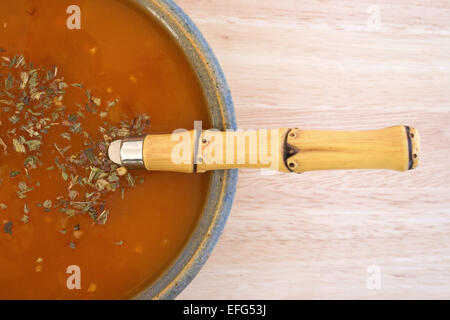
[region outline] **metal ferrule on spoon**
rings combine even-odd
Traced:
[[[326,131],[291,129],[257,130],[249,132],[189,131],[170,134],[152,134],[140,137],[126,138],[111,143],[108,152],[110,160],[120,165],[131,169],[144,168],[151,171],[166,171],[190,173],[239,168],[260,168],[275,169],[282,172],[291,172],[298,173],[317,170],[358,169],[387,169],[401,171],[413,170],[419,163],[420,142],[417,130],[406,126],[396,126],[379,130],[361,131]],[[182,161],[174,158],[180,148],[180,142],[186,140]]]

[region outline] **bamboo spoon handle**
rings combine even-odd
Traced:
[[[418,165],[420,148],[418,131],[407,126],[397,126],[384,129],[367,131],[323,131],[292,129],[284,129],[226,132],[220,132],[216,130],[196,131],[180,131],[172,134],[154,135],[146,135],[143,145],[143,161],[146,169],[154,171],[168,171],[189,173],[223,169],[244,168],[270,168],[284,172],[292,172],[297,173],[316,170],[349,169],[388,169],[402,171],[413,169]]]

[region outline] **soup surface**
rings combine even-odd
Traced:
[[[0,153],[0,202],[6,205],[0,212],[0,299],[120,299],[132,297],[157,278],[173,260],[185,244],[195,226],[204,203],[210,176],[167,173],[138,173],[146,179],[136,187],[126,190],[124,200],[120,192],[111,192],[105,200],[110,212],[105,225],[95,224],[87,214],[79,214],[68,218],[65,214],[36,205],[58,197],[65,185],[58,173],[44,169],[54,162],[55,152],[50,145],[61,141],[62,137],[44,137],[42,149],[43,166],[33,170],[32,178],[27,177],[24,167],[24,156],[16,152]],[[34,65],[53,70],[55,65],[66,83],[81,83],[102,101],[119,101],[107,116],[108,120],[118,122],[124,116],[131,119],[138,114],[144,113],[150,115],[150,133],[170,132],[178,128],[192,128],[194,120],[202,120],[206,128],[209,124],[206,103],[198,80],[182,51],[161,26],[122,0],[1,0],[0,5],[0,57],[21,54]],[[20,180],[39,187],[27,195],[29,221],[23,223],[24,201],[17,197],[17,184]],[[66,21],[72,15],[65,12],[70,5],[78,5],[81,10],[81,29],[68,30]],[[68,278],[74,274],[73,266],[79,267],[81,288],[67,288]],[[0,137],[7,137],[8,115],[2,111],[0,106]],[[68,93],[63,99],[69,111],[81,99],[76,93]],[[94,133],[103,124],[102,120],[88,122],[86,130]],[[72,149],[82,149],[81,142],[73,140]],[[11,178],[11,172],[21,173]],[[80,231],[75,238],[73,232]]]

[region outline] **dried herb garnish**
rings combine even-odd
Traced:
[[[46,209],[51,209],[52,205],[52,201],[50,200],[45,200],[43,204],[43,207]]]
[[[19,175],[21,173],[18,171],[11,171],[10,173],[10,177],[13,178]]]
[[[3,231],[4,229],[4,233],[12,235],[12,230],[13,222],[10,221],[4,224],[4,226]]]
[[[4,56],[4,50],[0,50],[0,156],[13,155],[23,159],[23,169],[9,171],[9,177],[16,180],[16,192],[18,199],[23,201],[23,214],[19,220],[25,223],[31,222],[30,215],[37,214],[33,208],[37,207],[47,212],[59,212],[71,218],[81,215],[88,215],[94,224],[103,225],[110,219],[110,211],[107,205],[108,194],[119,191],[124,200],[126,187],[136,187],[136,182],[142,183],[143,178],[131,175],[126,169],[118,166],[107,158],[107,150],[110,142],[116,139],[134,135],[144,134],[150,124],[149,117],[145,115],[138,115],[130,120],[125,117],[119,121],[110,122],[108,117],[110,110],[119,104],[119,100],[115,99],[104,103],[80,83],[67,83],[62,76],[58,75],[58,68],[38,68],[25,60],[24,55]],[[41,183],[31,180],[34,170],[41,168],[54,176],[53,170],[65,186],[60,195],[53,199],[42,199],[40,203],[31,203],[28,197],[29,193],[38,193]],[[54,157],[54,163],[43,163],[42,147],[51,148]],[[65,97],[69,91],[84,99],[70,106],[65,105]],[[88,130],[90,122],[95,118],[102,124],[94,130]],[[12,221],[3,225],[6,233],[12,234]],[[76,224],[77,236],[82,234],[79,224]],[[0,202],[0,209],[6,210],[8,205]],[[77,146],[73,141],[82,141],[82,149]],[[75,242],[70,242],[68,246],[75,250]],[[66,228],[61,233],[66,234]]]

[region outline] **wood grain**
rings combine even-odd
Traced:
[[[178,4],[193,18],[218,56],[233,92],[239,127],[244,128],[299,127],[305,129],[338,129],[361,130],[404,124],[416,127],[421,135],[422,152],[420,168],[407,173],[369,171],[317,172],[300,175],[279,174],[267,175],[257,170],[241,171],[235,203],[228,223],[217,247],[201,272],[179,298],[184,299],[282,299],[450,298],[450,133],[450,3],[446,1],[355,1],[241,0],[177,0]],[[369,276],[367,267],[379,266],[381,273],[381,289],[369,290],[366,283]],[[374,29],[370,19],[373,6],[380,11],[379,30]]]

